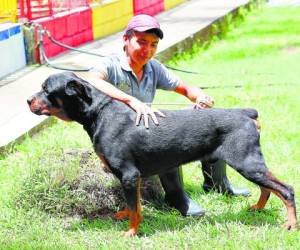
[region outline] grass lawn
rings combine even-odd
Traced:
[[[281,201],[272,194],[264,212],[248,212],[248,207],[257,201],[259,194],[258,187],[250,183],[232,170],[228,169],[229,179],[237,186],[247,187],[253,194],[248,198],[230,198],[217,194],[204,194],[201,187],[203,180],[200,168],[196,162],[183,167],[185,188],[192,198],[207,210],[207,215],[199,219],[181,217],[176,211],[156,208],[150,204],[143,208],[144,221],[141,226],[139,237],[125,238],[121,236],[121,231],[126,230],[129,222],[116,222],[110,218],[84,219],[56,214],[47,213],[39,207],[39,198],[36,207],[16,206],[18,195],[23,192],[25,182],[28,191],[32,187],[32,197],[36,197],[33,192],[57,186],[61,181],[56,182],[42,171],[50,168],[58,170],[62,168],[68,169],[61,178],[75,179],[78,172],[78,160],[60,161],[64,149],[91,149],[90,141],[81,127],[74,123],[58,122],[32,138],[27,138],[22,144],[15,146],[11,153],[0,156],[0,249],[223,249],[300,249],[300,231],[286,232],[282,226],[286,219],[286,211]],[[169,63],[180,68],[198,71],[199,75],[178,73],[187,83],[208,88],[204,90],[215,99],[215,107],[253,107],[259,111],[262,127],[261,142],[267,165],[276,176],[295,188],[297,206],[299,207],[300,145],[300,24],[300,8],[263,8],[249,13],[244,20],[228,32],[225,38],[212,43],[207,49],[194,49],[193,53],[187,53]],[[155,100],[156,104],[168,103],[189,104],[187,100],[178,95],[160,90]],[[40,179],[30,179],[38,170],[40,174]],[[60,199],[67,203],[68,199],[61,195]],[[175,108],[161,105],[160,108]]]

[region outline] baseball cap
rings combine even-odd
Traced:
[[[161,29],[160,30],[160,25],[157,20],[153,17],[149,15],[143,14],[138,14],[140,15],[133,16],[129,22],[125,30],[125,34],[126,33],[131,30],[137,31],[139,32],[143,32],[154,29],[154,31],[158,36],[161,40],[163,37],[163,33]]]

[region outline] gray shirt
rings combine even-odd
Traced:
[[[179,79],[174,75],[163,65],[155,59],[151,59],[144,67],[144,71],[143,76],[140,82],[138,80],[136,76],[130,67],[124,54],[117,55],[113,55],[101,58],[101,60],[94,69],[101,72],[104,76],[105,80],[119,88],[121,90],[129,94],[146,103],[152,103],[156,92],[156,89],[173,90],[179,85]]]

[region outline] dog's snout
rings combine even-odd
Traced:
[[[28,106],[29,105],[31,105],[33,98],[34,97],[31,97],[27,99]]]
[[[33,104],[36,100],[36,95],[34,95],[30,96],[27,100],[27,102],[29,106]]]

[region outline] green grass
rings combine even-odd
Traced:
[[[81,127],[74,123],[59,122],[32,138],[28,138],[21,144],[15,146],[11,153],[0,156],[0,249],[187,249],[300,249],[300,235],[298,231],[290,232],[283,230],[282,225],[286,218],[286,210],[277,197],[271,196],[265,210],[259,213],[248,212],[247,208],[258,200],[259,192],[258,188],[241,177],[229,168],[228,173],[230,179],[235,185],[249,188],[253,195],[248,198],[228,198],[218,194],[204,194],[201,185],[204,179],[196,162],[184,167],[185,188],[192,198],[207,210],[207,215],[200,219],[180,217],[176,211],[157,210],[152,204],[143,207],[144,220],[141,226],[139,236],[130,239],[122,237],[120,232],[127,228],[128,222],[117,222],[109,218],[89,220],[48,213],[39,207],[16,207],[16,198],[24,189],[24,183],[31,184],[35,193],[39,189],[44,190],[45,185],[55,186],[59,181],[46,175],[34,183],[29,183],[33,174],[39,171],[51,169],[58,170],[63,169],[64,177],[71,180],[78,174],[78,160],[60,163],[61,155],[68,149],[91,149],[89,139]],[[296,203],[299,208],[300,186],[299,182],[300,170],[300,100],[300,8],[262,8],[247,15],[245,21],[239,24],[222,39],[211,44],[207,50],[195,49],[193,54],[184,54],[170,63],[178,67],[198,71],[199,75],[178,73],[186,82],[198,86],[211,87],[205,90],[215,99],[216,107],[253,107],[259,110],[262,127],[261,142],[267,164],[277,177],[294,186],[296,195]],[[154,103],[189,103],[186,99],[172,93],[160,91]],[[235,85],[242,86],[235,89]]]

